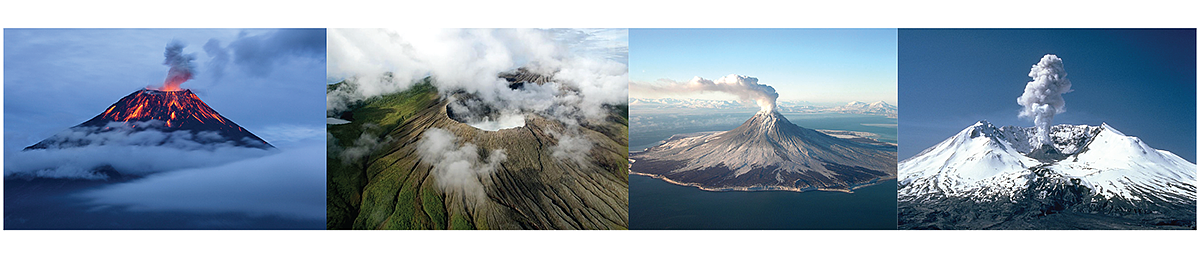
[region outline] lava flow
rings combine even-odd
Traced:
[[[115,129],[113,123],[118,123],[135,131],[153,130],[164,132],[187,131],[191,134],[190,140],[203,144],[227,142],[237,146],[260,148],[274,148],[270,144],[219,114],[196,96],[191,90],[167,91],[144,89],[127,95],[109,107],[102,113],[72,128],[77,131],[82,130],[88,134],[96,134],[110,132]],[[91,140],[60,139],[55,136],[25,149],[61,148],[91,144]]]
[[[165,127],[180,127],[197,124],[203,125],[223,127],[234,130],[242,130],[239,126],[234,125],[208,106],[189,90],[177,91],[140,90],[123,98],[111,106],[103,113],[91,120],[116,121],[123,122],[157,120],[165,122]]]

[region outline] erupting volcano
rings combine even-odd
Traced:
[[[171,67],[161,88],[147,88],[133,92],[112,105],[103,112],[89,120],[31,146],[26,147],[25,150],[66,148],[93,145],[116,145],[169,146],[187,149],[208,148],[225,145],[266,149],[275,147],[231,121],[220,115],[197,97],[191,90],[182,90],[179,85],[193,78],[194,68],[191,61],[195,59],[194,55],[183,53],[184,44],[176,41],[169,44],[164,53],[164,65]]]
[[[128,95],[112,105],[102,113],[64,132],[46,139],[24,149],[50,149],[112,144],[147,145],[155,146],[181,140],[185,140],[201,144],[227,144],[235,146],[267,149],[275,147],[219,114],[202,101],[190,90],[167,91],[148,89],[142,89]],[[168,134],[164,137],[122,137],[118,139],[107,135],[128,135],[147,130],[152,130]],[[130,138],[139,138],[134,141],[127,140]]]
[[[804,191],[813,190],[846,191],[896,177],[896,145],[850,134],[817,131],[795,125],[778,112],[764,108],[737,128],[724,132],[706,132],[673,136],[661,145],[631,155],[631,170],[637,173],[663,179],[674,184],[696,186],[702,189],[719,191],[728,190],[750,191],[767,190]],[[826,133],[832,133],[844,137],[836,137]]]

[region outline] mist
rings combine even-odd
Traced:
[[[325,219],[325,150],[318,138],[307,140],[296,148],[274,152],[269,155],[247,159],[212,167],[183,169],[151,175],[138,180],[106,186],[99,189],[82,192],[78,195],[89,200],[89,204],[99,207],[123,208],[132,211],[177,211],[211,213],[237,212],[255,216],[274,215],[300,219],[319,220]]]
[[[480,151],[474,144],[468,143],[459,144],[458,138],[449,131],[439,128],[430,128],[424,132],[418,142],[417,151],[423,162],[431,163],[436,184],[444,193],[460,193],[473,202],[478,202],[486,199],[486,192],[479,178],[489,175],[495,171],[507,157],[504,149],[489,150],[482,150],[488,154],[486,158],[480,157]]]
[[[133,132],[129,131],[112,131],[103,133],[87,134],[75,129],[69,129],[55,137],[68,137],[70,142],[90,141],[92,144],[79,147],[38,149],[19,151],[5,151],[5,161],[4,172],[5,176],[29,176],[51,178],[103,179],[108,177],[93,172],[97,167],[110,166],[122,174],[141,175],[181,169],[208,167],[240,160],[265,156],[279,151],[263,149],[240,147],[230,142],[219,143],[195,141],[202,138],[220,139],[220,136],[206,137],[210,132],[193,133],[183,130],[169,133],[151,130]]]

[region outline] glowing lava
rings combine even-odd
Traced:
[[[163,121],[167,127],[180,127],[186,125],[202,125],[224,127],[234,130],[242,130],[238,126],[232,125],[223,117],[204,103],[194,94],[190,90],[176,91],[141,90],[124,98],[117,103],[111,106],[97,118],[102,120],[123,122],[156,120]]]
[[[192,76],[190,73],[185,73],[177,71],[173,67],[168,74],[168,78],[164,82],[163,86],[159,88],[153,88],[149,86],[145,89],[152,90],[169,92],[180,91],[183,89],[179,86],[184,82],[190,80]]]

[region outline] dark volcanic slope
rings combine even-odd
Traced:
[[[792,124],[780,113],[772,111],[758,113],[740,126],[730,131],[685,137],[674,137],[663,144],[631,155],[634,160],[632,170],[638,173],[648,174],[667,179],[676,183],[697,186],[707,190],[848,190],[883,179],[895,178],[896,172],[896,158],[895,145],[861,139],[842,139]]]
[[[589,162],[581,163],[553,158],[551,148],[559,142],[549,131],[563,132],[567,129],[559,122],[534,115],[527,115],[525,126],[491,132],[480,130],[452,119],[447,114],[447,101],[440,100],[434,88],[426,81],[408,91],[372,99],[354,109],[351,124],[329,126],[329,131],[343,148],[352,147],[352,142],[367,139],[382,143],[367,155],[351,162],[345,162],[339,156],[340,150],[331,149],[329,161],[329,195],[327,227],[331,229],[624,229],[628,227],[627,123],[624,115],[614,111],[604,123],[583,125],[581,134],[595,144],[587,156]],[[495,171],[479,179],[487,198],[475,205],[460,193],[447,193],[439,188],[431,164],[437,161],[422,160],[417,149],[422,134],[432,128],[445,129],[458,137],[459,141],[473,143],[482,153],[503,148],[508,156]]]
[[[24,149],[38,149],[78,147],[93,144],[110,144],[98,134],[126,134],[148,130],[154,130],[166,133],[180,131],[188,131],[187,140],[202,144],[217,143],[227,143],[237,146],[260,148],[274,148],[270,144],[216,112],[189,90],[177,91],[165,91],[142,89],[125,96],[100,114],[87,121],[70,128],[69,132],[53,136]],[[173,135],[156,142],[141,142],[136,144],[159,145],[172,139]]]

